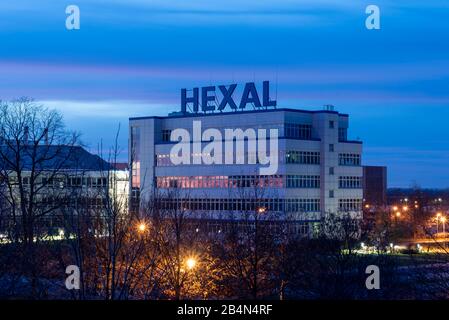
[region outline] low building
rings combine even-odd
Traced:
[[[20,224],[22,213],[32,211],[29,216],[38,217],[43,225],[39,225],[39,232],[58,227],[64,224],[62,216],[67,215],[73,216],[79,213],[94,212],[101,215],[106,209],[108,204],[112,202],[117,203],[125,213],[128,209],[129,172],[126,164],[111,164],[96,155],[90,153],[80,146],[59,146],[42,144],[37,146],[30,146],[24,145],[19,148],[20,153],[10,146],[4,145],[0,146],[0,204],[2,229],[14,230],[10,224]]]

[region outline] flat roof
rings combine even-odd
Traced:
[[[252,110],[240,111],[222,112],[200,113],[201,112],[195,113],[189,113],[169,116],[154,116],[134,117],[130,117],[129,120],[159,119],[185,118],[194,117],[216,116],[227,115],[243,114],[254,113],[282,112],[292,112],[312,114],[319,113],[325,113],[336,114],[343,117],[347,117],[350,115],[337,112],[339,111],[323,110],[314,110],[316,111],[288,108],[281,108],[277,109],[266,109]]]

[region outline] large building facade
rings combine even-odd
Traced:
[[[349,213],[356,218],[361,218],[363,194],[362,142],[348,140],[349,115],[339,113],[331,108],[316,111],[280,109],[257,109],[253,111],[244,111],[209,113],[177,113],[164,117],[148,117],[130,118],[129,124],[130,142],[129,156],[132,172],[130,176],[131,209],[135,211],[154,194],[176,188],[180,193],[188,194],[189,208],[210,219],[225,220],[229,212],[240,212],[250,208],[255,199],[245,199],[244,190],[250,190],[256,186],[264,191],[260,201],[265,209],[280,217],[286,214],[300,225],[300,232],[310,233],[326,213]],[[207,164],[194,159],[212,155],[203,153],[204,148],[211,140],[199,137],[201,149],[193,146],[195,138],[194,129],[199,124],[203,133],[206,129],[214,129],[221,133],[224,143],[229,142],[225,130],[274,129],[278,134],[276,151],[270,144],[269,151],[277,152],[277,172],[265,175],[261,173],[262,162],[241,161],[235,160],[241,156],[250,157],[249,142],[253,138],[250,134],[242,140],[245,145],[244,154],[238,154],[237,145],[232,148],[234,164]],[[171,155],[178,140],[172,142],[175,129],[185,129],[190,135],[190,164],[174,164]],[[229,150],[222,148],[223,160]],[[231,142],[237,144],[239,138],[232,137]]]

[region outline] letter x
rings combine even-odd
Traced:
[[[226,107],[227,103],[233,109],[237,109],[237,107],[232,97],[232,95],[236,88],[237,84],[231,84],[228,89],[223,85],[218,85],[219,89],[223,95],[223,98],[218,108],[218,110],[222,110]]]

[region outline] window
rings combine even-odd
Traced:
[[[167,129],[163,129],[162,132],[162,141],[165,142],[170,142],[171,130]]]
[[[340,176],[339,179],[339,188],[346,189],[357,189],[362,188],[362,177],[352,176]]]
[[[329,144],[329,152],[334,152],[334,144]]]
[[[334,129],[334,121],[329,121],[329,127],[330,129]]]
[[[334,190],[329,190],[329,198],[334,198]]]
[[[343,154],[339,154],[339,165],[344,166],[360,166],[361,164],[361,158],[360,154],[342,153]]]
[[[285,123],[285,127],[284,135],[286,138],[290,138],[306,140],[310,140],[312,137],[312,125],[305,124],[301,124]]]
[[[286,154],[286,163],[291,164],[320,164],[320,152],[300,151],[288,151]]]
[[[22,180],[23,185],[30,185],[30,178],[28,177],[23,177]]]
[[[286,184],[287,188],[320,188],[320,176],[293,175],[288,175],[286,180]]]
[[[68,180],[68,186],[71,187],[81,187],[82,185],[83,179],[80,177],[69,177]]]
[[[347,141],[347,128],[339,128],[338,131],[338,135],[339,141],[343,142],[346,141]]]
[[[285,211],[288,212],[319,212],[320,210],[320,199],[286,199],[285,202]]]
[[[329,175],[334,175],[334,167],[329,167]]]
[[[361,211],[362,199],[339,199],[339,210],[343,212],[354,211]]]

